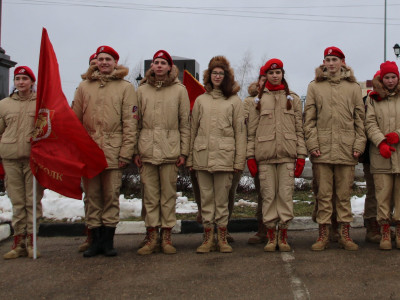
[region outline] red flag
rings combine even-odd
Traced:
[[[94,177],[108,166],[103,152],[88,134],[70,107],[62,90],[57,59],[46,29],[43,27],[39,63],[35,129],[32,139],[30,166],[33,173],[41,185],[68,197],[82,199],[82,192],[80,186],[82,176],[90,178]]]
[[[2,163],[0,163],[0,180],[4,180],[5,174],[5,173]]]
[[[189,71],[185,70],[184,69],[183,78],[183,83],[186,87],[190,101],[190,111],[192,111],[193,106],[197,97],[201,95],[206,91],[201,83],[194,78],[190,73]]]

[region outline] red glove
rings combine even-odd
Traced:
[[[395,152],[395,148],[392,147],[387,144],[386,141],[382,141],[379,145],[379,149],[381,156],[387,159],[391,157],[392,153],[390,152]]]
[[[391,144],[395,144],[399,143],[399,136],[396,132],[393,132],[389,133],[385,135],[387,142],[387,143]]]
[[[295,177],[300,177],[300,176],[302,173],[304,169],[305,163],[305,159],[298,158],[296,161],[296,164],[294,174]]]
[[[257,164],[255,159],[251,159],[247,160],[247,165],[250,172],[253,178],[254,177],[255,177],[258,171]]]
[[[5,173],[2,163],[0,163],[0,180],[4,180]]]

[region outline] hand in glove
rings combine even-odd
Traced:
[[[389,133],[385,135],[387,142],[387,143],[391,144],[395,144],[399,143],[399,136],[396,132],[393,132]]]
[[[298,158],[296,161],[296,164],[294,174],[295,177],[300,177],[300,176],[302,173],[304,169],[305,163],[305,159]]]
[[[379,145],[379,149],[381,156],[387,159],[391,157],[392,153],[390,152],[395,152],[395,148],[392,147],[387,144],[386,141],[382,141]]]
[[[257,164],[255,159],[248,159],[247,161],[247,165],[250,172],[253,178],[254,177],[255,177],[258,171]]]

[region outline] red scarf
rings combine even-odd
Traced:
[[[275,91],[284,90],[285,88],[283,84],[276,85],[272,85],[267,79],[265,86],[269,91]]]

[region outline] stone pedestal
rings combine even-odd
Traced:
[[[10,91],[9,90],[9,69],[15,66],[17,62],[10,60],[10,56],[6,55],[4,50],[0,47],[0,100],[8,96]]]

